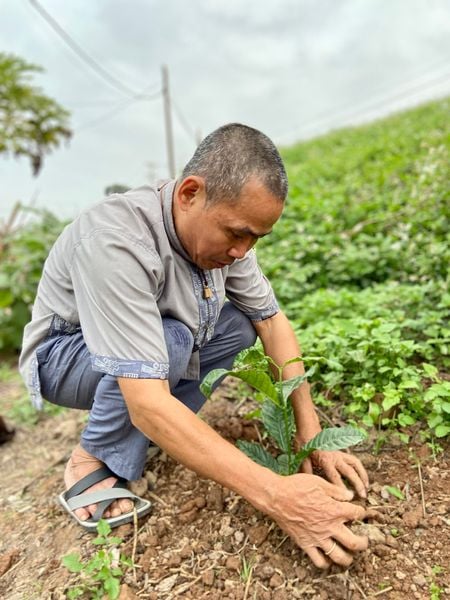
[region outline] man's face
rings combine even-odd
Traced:
[[[271,194],[260,182],[255,179],[244,185],[239,199],[234,203],[220,202],[207,207],[205,193],[200,189],[187,208],[183,212],[182,227],[177,229],[181,242],[195,264],[199,267],[207,270],[224,267],[243,257],[255,244],[258,239],[270,233],[274,224],[281,215],[284,204]]]

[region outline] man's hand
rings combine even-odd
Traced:
[[[313,474],[313,469],[320,469],[330,482],[342,488],[346,489],[342,477],[346,478],[360,497],[366,498],[369,484],[368,476],[361,462],[355,457],[348,453],[337,451],[324,451],[318,450],[313,453],[302,463],[301,470],[302,473]]]
[[[281,478],[273,507],[269,514],[279,525],[307,554],[317,567],[324,569],[334,563],[347,567],[353,562],[354,552],[366,550],[369,543],[367,537],[355,535],[345,524],[347,521],[364,519],[365,509],[349,502],[353,497],[353,492],[332,484],[317,476],[306,474],[298,474]]]

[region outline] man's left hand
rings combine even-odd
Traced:
[[[366,471],[360,460],[350,454],[339,451],[332,451],[316,450],[302,463],[300,471],[304,473],[312,474],[313,470],[320,469],[331,483],[335,484],[341,487],[346,487],[342,479],[343,477],[349,481],[360,497],[366,498],[369,484],[368,476]]]

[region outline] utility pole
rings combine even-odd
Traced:
[[[162,67],[162,91],[164,106],[165,128],[169,174],[172,179],[176,178],[176,172],[173,137],[172,122],[170,101],[169,78],[168,67],[164,64]]]

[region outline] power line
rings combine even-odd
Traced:
[[[99,117],[95,119],[82,124],[76,128],[76,133],[89,129],[98,125],[112,118],[133,104],[139,101],[143,100],[148,101],[158,99],[161,95],[161,89],[159,91],[153,94],[137,94],[133,97],[125,100],[121,102],[112,109]]]
[[[308,132],[328,124],[333,124],[337,119],[344,118],[353,118],[364,113],[375,111],[373,110],[388,108],[393,101],[414,95],[432,86],[440,85],[450,80],[450,71],[418,85],[414,80],[406,84],[406,89],[397,91],[392,95],[382,96],[377,99],[364,102],[355,109],[348,109],[348,106],[342,107],[344,109],[334,113],[324,112],[315,115],[316,121],[311,123],[295,135],[300,136],[307,135]],[[283,135],[277,137],[285,137]]]
[[[63,40],[81,60],[82,60],[100,77],[109,84],[121,92],[133,97],[136,95],[136,91],[123,84],[122,82],[112,75],[105,69],[83,49],[39,3],[37,0],[29,0],[31,5],[50,26]]]

